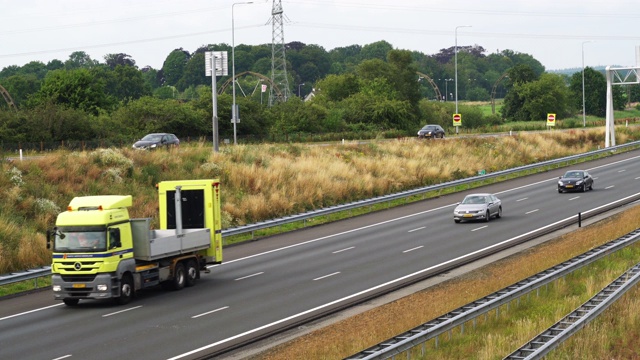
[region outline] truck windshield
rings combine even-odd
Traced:
[[[69,229],[60,229],[55,235],[55,239],[54,252],[95,252],[106,251],[106,231],[103,230],[99,231],[76,231]]]

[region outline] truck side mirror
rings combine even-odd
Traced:
[[[116,228],[110,228],[109,231],[110,244],[109,248],[111,249],[120,247],[122,246],[121,242],[120,233],[120,229]]]
[[[51,230],[47,230],[46,235],[46,247],[47,249],[51,249],[51,242],[52,232]]]

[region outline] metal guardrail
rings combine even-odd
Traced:
[[[222,236],[227,237],[256,231],[268,228],[305,220],[334,213],[396,200],[429,192],[491,179],[533,169],[565,163],[603,154],[640,147],[640,141],[636,141],[625,144],[580,154],[518,167],[463,179],[457,180],[382,196],[341,205],[332,206],[321,209],[284,217],[221,230]],[[0,286],[12,283],[50,275],[50,267],[45,267],[40,269],[28,270],[13,274],[0,275]]]
[[[22,281],[30,280],[49,275],[52,273],[49,265],[44,267],[35,269],[27,270],[20,272],[0,275],[0,286]]]
[[[478,300],[463,306],[395,337],[391,338],[351,356],[345,359],[349,360],[362,359],[387,359],[404,353],[422,345],[430,339],[436,338],[436,345],[439,336],[459,326],[464,332],[464,324],[494,309],[499,312],[499,308],[539,288],[559,279],[576,270],[630,245],[640,240],[640,228],[619,238],[558,265],[550,268]]]
[[[582,305],[549,328],[503,359],[527,359],[531,360],[536,359],[540,359],[574,334],[587,324],[596,318],[605,310],[612,305],[623,295],[634,287],[640,280],[640,264],[637,264],[627,271]]]

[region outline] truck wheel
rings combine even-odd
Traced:
[[[180,262],[176,264],[174,271],[174,275],[172,285],[173,290],[180,290],[185,287],[186,277],[186,272],[183,263]]]
[[[132,279],[130,274],[125,274],[122,279],[120,285],[120,296],[115,301],[120,305],[124,305],[130,302],[134,295],[134,288]]]
[[[186,280],[185,285],[188,287],[194,286],[198,277],[199,270],[197,264],[195,260],[191,259],[186,262]]]
[[[65,305],[70,306],[74,306],[78,305],[79,301],[79,299],[64,299],[63,301]]]

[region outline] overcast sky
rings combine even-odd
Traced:
[[[397,49],[415,50],[430,55],[455,45],[457,31],[457,46],[476,45],[484,47],[488,54],[507,49],[532,55],[549,70],[581,67],[583,50],[585,66],[636,66],[636,49],[640,44],[640,10],[638,0],[514,0],[508,1],[486,0],[439,0],[282,0],[285,18],[284,27],[285,43],[295,41],[322,46],[325,50],[357,44],[361,46],[385,39]],[[150,66],[159,69],[170,52],[179,47],[193,53],[201,45],[223,43],[232,44],[232,17],[235,44],[270,44],[272,40],[271,12],[274,0],[257,0],[248,5],[240,1],[212,0],[0,0],[0,69],[10,65],[21,65],[36,60],[46,63],[53,59],[66,60],[73,51],[85,51],[94,59],[104,62],[104,54],[125,53],[131,56],[139,67]]]

